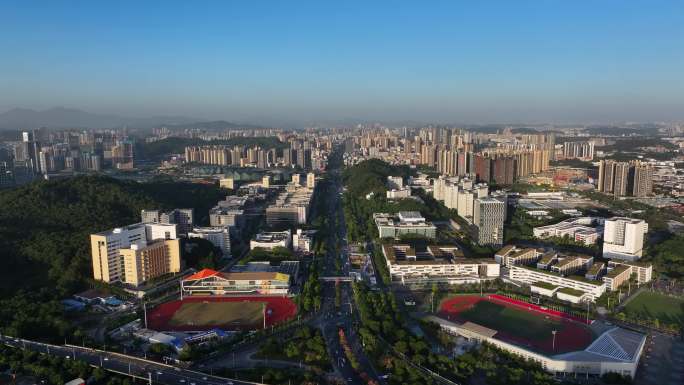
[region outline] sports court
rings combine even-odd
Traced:
[[[289,297],[248,297],[187,297],[182,300],[175,300],[161,304],[148,312],[148,326],[152,329],[162,331],[199,331],[217,328],[224,330],[252,330],[264,328],[264,314],[267,327],[280,323],[293,318],[297,312],[296,304]]]
[[[584,349],[591,343],[594,337],[592,332],[586,324],[554,314],[547,313],[537,307],[523,305],[505,298],[494,296],[463,295],[449,298],[443,301],[440,307],[440,313],[449,320],[461,322],[472,322],[497,331],[495,338],[547,354],[556,354]],[[554,347],[553,331],[556,331]]]

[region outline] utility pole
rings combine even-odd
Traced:
[[[587,301],[587,306],[586,321],[588,325],[589,323],[589,311],[590,303],[591,302]]]
[[[144,318],[144,323],[146,330],[148,327],[147,319],[146,306],[146,302],[143,302]]]
[[[265,331],[266,327],[266,308],[265,303],[262,303],[263,322],[263,328]]]

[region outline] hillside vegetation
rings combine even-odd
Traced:
[[[4,265],[0,273],[0,333],[9,335],[41,339],[56,342],[75,331],[65,319],[59,300],[89,286],[92,274],[89,244],[89,234],[118,226],[139,222],[141,209],[184,207],[194,207],[201,222],[212,204],[224,197],[225,193],[213,186],[157,181],[149,183],[140,183],[97,176],[84,176],[64,180],[36,182],[19,188],[0,192],[0,256]]]
[[[122,225],[139,222],[141,209],[184,207],[194,207],[200,220],[205,218],[209,207],[225,195],[217,187],[164,181],[140,183],[95,176],[85,176],[62,180],[35,183],[15,189],[0,192],[0,248],[5,266],[0,273],[0,296],[10,295],[20,289],[31,289],[49,286],[59,294],[67,294],[82,287],[91,275],[89,243],[89,234]]]

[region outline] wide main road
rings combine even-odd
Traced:
[[[0,342],[10,347],[28,350],[59,357],[83,361],[91,365],[110,371],[160,384],[175,385],[181,384],[188,385],[252,385],[256,383],[225,378],[154,362],[120,354],[79,347],[54,345],[4,336],[0,336]]]
[[[385,382],[375,371],[370,359],[366,355],[362,348],[359,336],[356,334],[355,307],[350,283],[340,282],[341,302],[340,309],[335,306],[336,282],[322,282],[322,306],[306,323],[322,330],[331,360],[333,371],[329,376],[340,378],[347,384],[361,384],[365,383],[351,366],[340,344],[338,330],[343,329],[356,358],[360,362],[361,371],[380,384]],[[328,169],[330,183],[326,186],[326,190],[321,192],[326,198],[325,214],[332,226],[327,233],[326,246],[326,254],[321,263],[320,277],[348,277],[349,271],[346,239],[346,229],[341,197],[342,193],[341,177],[339,168]],[[201,367],[203,371],[209,368],[228,368],[237,369],[251,367],[255,365],[279,367],[286,366],[287,362],[279,361],[266,362],[250,358],[259,348],[260,340],[234,350],[210,357],[197,363],[196,367]],[[299,363],[291,362],[291,367],[299,367]],[[288,329],[280,335],[286,335],[292,331]],[[338,264],[342,268],[338,271]]]
[[[334,282],[325,282],[323,288],[322,317],[318,319],[317,326],[321,328],[329,350],[335,371],[349,383],[364,383],[349,363],[339,340],[339,330],[343,329],[355,357],[359,362],[362,371],[378,383],[383,383],[382,379],[375,371],[371,361],[366,355],[361,345],[359,337],[356,333],[357,328],[354,315],[354,300],[350,284],[340,282],[341,304],[339,310],[335,306],[336,287]],[[338,169],[330,170],[330,178],[332,182],[331,191],[328,201],[328,214],[335,227],[330,232],[327,242],[327,254],[321,275],[329,277],[338,275],[348,277],[349,271],[346,238],[346,227],[341,197],[342,193],[341,175]],[[341,271],[337,272],[337,264],[341,265]]]

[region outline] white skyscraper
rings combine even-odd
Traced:
[[[604,234],[603,257],[634,261],[640,258],[643,253],[644,236],[648,230],[648,225],[644,220],[621,217],[613,217],[605,221]]]

